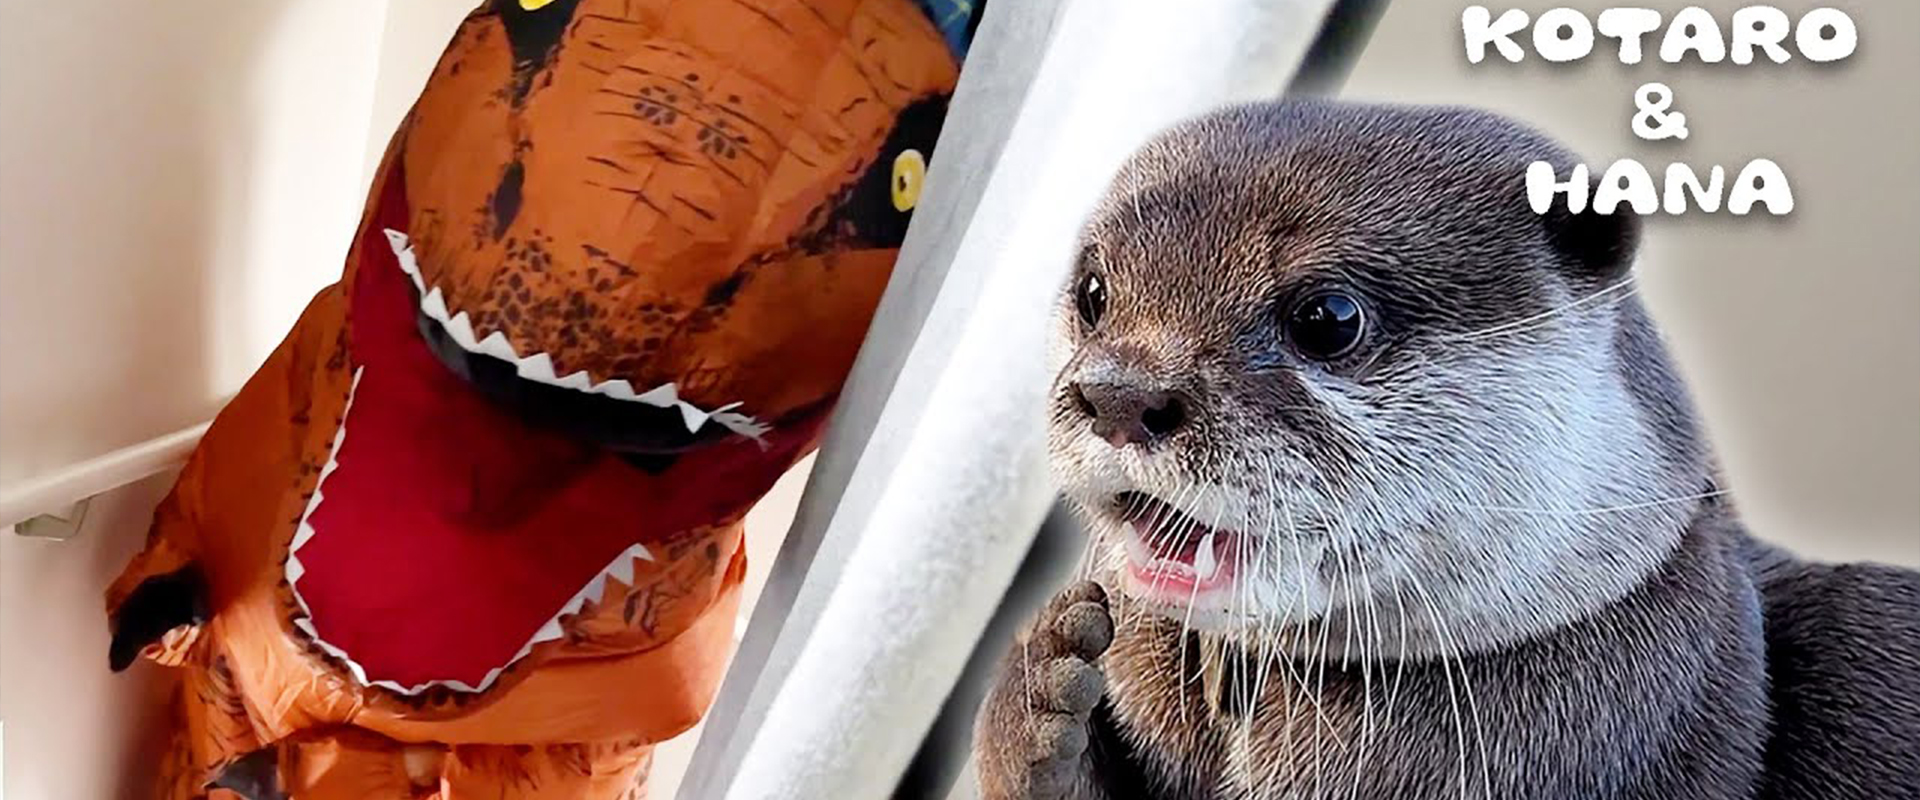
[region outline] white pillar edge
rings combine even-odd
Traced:
[[[977,219],[1012,221],[1000,229],[966,228],[952,270],[983,270],[988,277],[970,317],[955,329],[924,332],[953,339],[933,392],[913,425],[890,483],[876,502],[814,629],[755,731],[726,796],[735,799],[885,797],[891,793],[1009,583],[1052,499],[1043,461],[1043,421],[1050,378],[1045,359],[1046,332],[1082,219],[1126,156],[1165,125],[1222,103],[1274,96],[1307,52],[1332,0],[1248,0],[1196,3],[1072,1],[980,203]]]
[[[676,795],[681,800],[722,798],[745,752],[817,621],[874,504],[889,482],[908,428],[918,418],[956,338],[952,334],[968,319],[985,278],[984,269],[960,274],[949,271],[965,230],[983,218],[976,211],[1067,0],[1023,0],[986,9],[967,59],[979,67],[963,70],[933,156],[925,187],[890,280],[823,439],[804,494],[705,723]]]

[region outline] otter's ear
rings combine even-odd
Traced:
[[[1623,203],[1610,214],[1599,213],[1589,204],[1581,213],[1571,213],[1563,195],[1555,198],[1553,205],[1543,217],[1549,241],[1566,265],[1578,274],[1606,280],[1618,277],[1632,266],[1640,236],[1641,224],[1639,216]],[[1587,195],[1593,197],[1598,187],[1596,182]]]

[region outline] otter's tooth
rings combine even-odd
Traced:
[[[527,379],[549,384],[553,384],[557,382],[552,365],[550,356],[545,353],[538,353],[520,360],[516,371],[520,376]]]
[[[1218,567],[1218,562],[1214,550],[1215,532],[1209,531],[1202,539],[1198,546],[1194,562],[1194,568],[1200,581],[1209,580],[1214,577]]]
[[[430,317],[444,325],[448,320],[448,312],[443,293],[440,288],[435,287],[426,294],[421,303],[422,311]]]
[[[518,362],[518,355],[502,331],[494,331],[479,343],[479,349],[482,353],[511,362]]]
[[[475,351],[478,344],[470,323],[468,316],[464,311],[453,317],[445,326],[449,334],[460,347],[470,352]]]

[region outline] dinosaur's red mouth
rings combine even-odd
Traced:
[[[766,491],[811,440],[826,411],[780,424],[760,441],[736,436],[676,455],[663,467],[646,470],[599,444],[532,424],[486,397],[435,357],[417,328],[417,295],[388,230],[405,231],[408,215],[400,170],[390,173],[379,206],[363,234],[349,302],[349,355],[355,381],[328,462],[294,535],[286,575],[306,615],[296,623],[364,682],[408,693],[439,685],[461,690],[484,690],[509,666],[544,641],[561,637],[564,618],[600,595],[609,579],[627,582],[677,536],[735,518]]]

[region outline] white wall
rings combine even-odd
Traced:
[[[144,797],[151,763],[164,747],[166,698],[175,678],[169,671],[143,662],[122,675],[107,671],[107,630],[100,597],[106,583],[140,547],[153,506],[171,485],[171,474],[150,479],[92,504],[85,536],[63,542],[29,539],[0,531],[0,714],[6,733],[0,795],[18,800],[100,800]]]
[[[14,485],[97,455],[206,420],[278,342],[312,292],[337,276],[360,206],[388,0],[172,0],[164,2],[0,0],[0,261],[0,485]],[[140,797],[166,675],[146,667],[118,677],[107,673],[100,592],[142,541],[153,504],[170,483],[164,475],[97,500],[80,538],[69,542],[30,541],[0,530],[0,713],[6,736],[0,793],[18,800]]]
[[[358,210],[386,0],[176,0],[169,2],[0,0],[0,234],[0,351],[8,355],[0,386],[0,483],[13,483],[205,420],[276,344],[311,294],[337,274]]]

